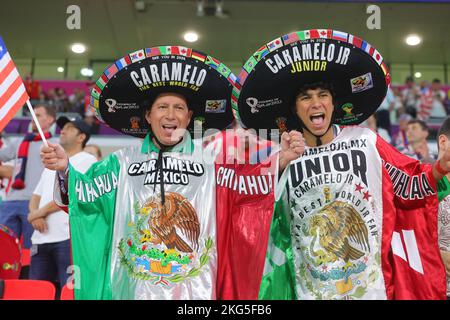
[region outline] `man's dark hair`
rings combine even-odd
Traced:
[[[440,79],[436,78],[434,79],[433,79],[432,83],[441,83]]]
[[[417,123],[418,124],[421,126],[422,130],[427,131],[429,131],[429,129],[427,125],[423,120],[417,119],[413,119],[408,122],[408,125]]]
[[[56,112],[55,107],[49,105],[45,103],[39,103],[33,108],[35,109],[41,107],[43,107],[46,111],[47,115],[50,116],[56,120]]]
[[[79,133],[80,134],[84,134],[85,136],[85,138],[82,142],[82,149],[83,147],[83,150],[86,145],[90,137],[90,136],[78,129]]]
[[[450,139],[450,117],[447,117],[443,122],[441,126],[438,131],[436,139],[437,141],[439,140],[439,136],[444,135]]]
[[[177,92],[173,92],[169,90],[169,91],[164,92],[160,92],[159,94],[153,96],[153,97],[142,102],[141,105],[143,105],[145,110],[144,115],[145,113],[145,112],[149,111],[156,100],[158,98],[162,95],[169,95],[171,94],[182,97],[186,102],[187,106],[189,110],[192,110],[192,106],[191,102],[186,96],[182,94]]]
[[[412,76],[408,76],[405,81],[406,82],[414,82],[414,78]]]
[[[312,90],[321,89],[327,90],[331,93],[333,101],[333,105],[336,97],[336,94],[333,86],[331,83],[325,82],[319,81],[321,82],[317,82],[309,83],[305,84],[299,88],[297,90],[295,94],[295,99],[296,101],[299,95],[304,95],[306,94],[308,90]]]

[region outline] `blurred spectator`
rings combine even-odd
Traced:
[[[422,82],[421,80],[420,87],[420,93],[421,95],[426,93],[427,92],[429,88],[429,84],[428,81],[424,80]]]
[[[413,117],[409,114],[405,113],[406,114],[402,114],[399,118],[399,131],[395,137],[394,140],[394,145],[402,154],[404,149],[408,148],[408,142],[406,134],[407,127],[410,120],[411,122],[412,118]]]
[[[36,79],[35,81],[30,73],[26,78],[24,82],[25,88],[31,100],[38,100],[40,99],[40,95],[42,91],[42,89],[40,84]]]
[[[446,109],[444,103],[446,97],[444,92],[441,88],[441,84],[439,79],[434,79],[431,86],[424,91],[420,99],[420,110],[418,118],[419,118],[425,121],[432,118],[444,119],[447,115]]]
[[[40,83],[36,80],[34,80],[31,74],[28,74],[25,79],[24,81],[24,85],[27,92],[30,98],[30,101],[33,106],[39,103],[39,102],[43,102],[46,100],[42,101],[42,97],[43,91]],[[25,116],[30,116],[30,114],[28,108],[22,108],[22,114]]]
[[[391,125],[392,123],[396,123],[399,121],[399,117],[404,114],[405,114],[405,109],[403,103],[402,95],[401,90],[397,87],[391,87],[392,91],[394,95],[394,105],[395,115],[391,114]]]
[[[420,90],[418,86],[414,83],[414,79],[411,77],[407,77],[405,81],[405,83],[406,87],[403,89],[402,94],[403,104],[405,108],[405,112],[409,114],[414,118],[418,117],[417,116],[417,107],[420,96]]]
[[[71,264],[69,222],[68,215],[57,206],[53,199],[53,193],[56,171],[45,169],[42,174],[38,183],[32,195],[29,205],[29,209],[28,220],[32,225],[35,230],[31,239],[33,245],[30,268],[30,279],[51,281],[58,280],[60,290],[66,283],[69,275],[66,270]],[[61,130],[60,143],[69,157],[70,164],[77,170],[84,173],[96,160],[93,156],[82,150],[90,137],[90,128],[81,120],[70,121],[67,117],[60,117],[57,122]]]
[[[19,238],[23,234],[24,248],[31,248],[31,237],[33,229],[27,219],[28,211],[28,204],[32,194],[39,180],[41,174],[44,168],[40,158],[40,149],[42,141],[34,122],[32,123],[33,132],[26,134],[19,146],[10,145],[9,147],[0,150],[0,161],[6,161],[14,159],[14,167],[13,182],[9,191],[6,196],[4,201],[0,204],[0,224],[4,224],[14,231]],[[47,132],[55,121],[55,111],[52,107],[45,105],[37,105],[34,109],[35,113],[43,132],[47,139],[51,138],[51,133]],[[50,139],[51,142],[55,142],[55,139]]]
[[[47,93],[47,98],[51,101],[53,101],[55,98],[56,93],[55,92],[55,88],[52,88],[48,90]]]
[[[57,112],[68,112],[69,103],[64,89],[57,87],[54,91],[54,95],[53,99],[55,108]]]
[[[408,148],[402,152],[407,155],[419,160],[423,163],[434,163],[437,158],[437,155],[431,152],[428,144],[427,140],[429,133],[429,129],[425,122],[418,119],[414,119],[408,122],[406,133],[408,141]]]
[[[98,134],[100,129],[100,122],[95,116],[95,114],[91,107],[89,107],[83,118],[85,123],[90,126],[91,130],[91,134]]]
[[[96,157],[97,161],[100,161],[102,158],[102,154],[101,150],[99,146],[95,144],[89,144],[85,146],[84,151],[91,154],[95,157]]]
[[[42,91],[39,96],[39,102],[37,103],[46,103],[49,99],[47,95],[44,91]]]
[[[73,93],[68,97],[68,101],[70,105],[69,110],[70,112],[74,112],[80,114],[80,116],[83,116],[85,112],[85,103],[84,99],[85,97],[85,93],[82,89],[78,88],[75,88]]]
[[[445,92],[442,89],[441,81],[438,79],[433,79],[431,87],[429,91],[432,96],[432,106],[431,117],[436,118],[444,118],[448,115],[445,108],[444,103],[446,96]]]
[[[377,108],[376,114],[377,126],[380,127],[380,122],[384,123],[382,125],[383,129],[387,131],[390,137],[391,131],[391,113],[394,117],[395,113],[395,97],[390,87],[389,86],[385,98],[378,109]]]
[[[372,114],[366,121],[366,123],[367,127],[371,129],[373,131],[379,134],[383,139],[389,143],[391,143],[391,137],[387,129],[377,125],[377,118],[376,116]],[[385,117],[384,121],[386,121],[386,117]],[[387,115],[387,119],[388,119],[388,113]],[[386,115],[385,113],[384,116],[386,116]]]

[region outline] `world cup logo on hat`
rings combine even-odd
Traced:
[[[366,74],[359,76],[355,78],[351,79],[351,83],[352,93],[356,93],[364,91],[373,88],[373,82],[372,78],[371,73],[366,73]]]
[[[250,97],[246,99],[246,101],[247,105],[251,107],[251,113],[255,113],[259,112],[259,111],[257,107],[258,101],[259,100],[253,97]]]
[[[131,129],[138,129],[140,128],[139,124],[140,120],[140,118],[136,116],[132,117],[130,119],[131,126]]]
[[[280,129],[280,134],[282,134],[287,131],[287,127],[286,122],[287,124],[287,119],[284,117],[278,117],[276,120],[276,124],[277,124],[279,131]]]
[[[342,105],[342,109],[345,113],[344,117],[346,118],[351,117],[353,117],[354,116],[352,112],[353,108],[353,104],[349,103],[344,103],[346,104]]]
[[[108,107],[108,112],[112,113],[115,112],[116,112],[115,107],[117,103],[117,101],[113,99],[105,99],[105,103]]]

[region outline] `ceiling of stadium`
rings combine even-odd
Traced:
[[[73,42],[83,42],[89,47],[83,57],[92,60],[113,60],[129,52],[145,47],[168,44],[175,44],[193,47],[208,53],[231,66],[240,65],[260,46],[281,35],[294,31],[313,28],[331,28],[358,35],[376,47],[386,60],[392,63],[440,64],[450,63],[450,3],[419,4],[391,3],[380,3],[381,13],[381,30],[369,30],[365,24],[370,15],[366,13],[367,3],[338,3],[294,1],[241,1],[223,0],[224,18],[213,16],[197,16],[197,0],[145,0],[144,11],[137,10],[135,0],[35,0],[2,1],[0,15],[0,33],[14,58],[24,59],[28,58],[47,59],[78,58],[68,47]],[[69,16],[66,12],[67,6],[77,4],[81,10],[81,30],[69,30],[66,26],[66,21]],[[417,33],[423,37],[423,43],[416,47],[408,47],[404,42],[404,37],[410,33]],[[182,34],[188,30],[194,30],[200,34],[200,40],[192,45],[184,41]],[[204,0],[207,6],[215,6],[215,0]]]

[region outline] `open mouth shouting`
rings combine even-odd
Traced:
[[[317,130],[326,129],[327,127],[325,121],[325,113],[323,112],[315,112],[309,116],[310,126],[311,124],[312,129]]]
[[[162,127],[163,131],[166,136],[171,136],[173,133],[177,128],[177,126],[173,124],[163,124]]]

